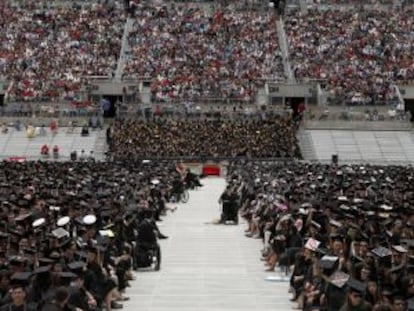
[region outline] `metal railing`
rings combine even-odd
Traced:
[[[304,121],[330,121],[367,122],[396,121],[402,122],[409,123],[410,117],[410,112],[391,110],[387,111],[381,107],[368,107],[364,110],[342,109],[337,109],[333,110],[329,109],[331,107],[321,107],[321,109],[310,109],[304,113]]]

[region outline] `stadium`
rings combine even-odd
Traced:
[[[192,0],[1,0],[0,11],[0,309],[51,311],[57,310],[94,311],[118,309],[158,311],[165,310],[238,310],[405,311],[414,309],[414,0]]]

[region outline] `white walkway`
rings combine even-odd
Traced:
[[[291,304],[288,300],[288,282],[265,282],[265,277],[270,275],[279,276],[278,272],[272,273],[264,272],[264,265],[259,259],[259,251],[261,247],[261,241],[244,237],[243,231],[246,226],[222,225],[214,225],[206,223],[218,218],[219,212],[218,198],[225,186],[225,179],[217,178],[202,180],[205,186],[199,190],[190,192],[190,201],[184,205],[180,205],[176,212],[168,215],[160,225],[160,230],[171,238],[161,241],[163,261],[160,272],[146,271],[136,272],[137,281],[131,282],[131,287],[127,289],[127,294],[132,299],[124,303],[124,310],[129,311],[191,311],[228,311],[232,310],[245,311],[249,310],[272,311],[291,310]]]

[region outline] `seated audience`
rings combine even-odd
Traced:
[[[240,188],[241,214],[248,222],[247,235],[264,239],[263,259],[271,272],[278,266],[293,269],[290,281],[292,300],[297,302],[301,310],[386,310],[407,310],[408,304],[412,309],[414,297],[414,209],[413,168],[401,166],[348,165],[340,166],[319,164],[285,163],[252,163],[243,162],[230,165],[228,182],[233,187]]]
[[[288,39],[292,68],[298,80],[309,79],[317,79],[329,91],[332,97],[338,97],[351,104],[380,104],[393,102],[395,95],[392,83],[405,83],[414,80],[412,27],[413,28],[412,10],[370,10],[362,11],[354,9],[342,11],[333,9],[323,10],[314,9],[305,14],[298,11],[291,11],[285,19],[285,28]]]
[[[110,143],[110,151],[115,158],[122,159],[127,159],[151,157],[187,156],[230,157],[236,157],[240,156],[257,158],[270,157],[301,157],[295,134],[296,130],[290,116],[274,116],[272,120],[259,120],[255,119],[245,120],[178,120],[160,119],[152,121],[138,120],[125,120],[119,121],[113,126]]]
[[[38,1],[28,0],[22,6],[13,5],[13,1],[1,1],[0,6],[1,42],[0,57],[0,76],[4,76],[12,82],[8,92],[9,101],[51,101],[67,99],[71,100],[84,82],[83,77],[92,75],[111,76],[115,70],[119,56],[125,18],[124,12],[108,4],[104,5],[95,3],[89,4],[90,7],[72,6],[62,6],[55,8],[45,8],[38,5]]]
[[[265,13],[253,11],[238,11],[223,7],[209,14],[204,9],[189,5],[179,5],[167,7],[160,6],[144,7],[136,11],[133,29],[129,36],[129,42],[132,52],[131,59],[127,61],[124,71],[124,78],[137,78],[151,80],[151,88],[153,99],[157,101],[166,101],[197,98],[228,98],[251,102],[255,97],[258,88],[264,86],[264,81],[283,78],[283,67],[279,50],[275,12],[271,10]]]
[[[71,309],[80,308],[85,311],[118,309],[122,307],[121,302],[129,299],[125,295],[125,290],[132,277],[131,270],[139,267],[137,260],[142,254],[134,248],[138,240],[136,229],[144,218],[152,225],[156,233],[155,238],[167,238],[159,230],[154,221],[166,214],[166,205],[169,200],[173,176],[177,173],[174,163],[160,162],[124,163],[64,162],[0,162],[1,175],[0,180],[1,195],[0,204],[0,286],[2,295],[0,303],[1,310],[26,310],[30,311]],[[156,268],[160,268],[160,252]],[[156,178],[158,182],[148,182]],[[149,212],[154,216],[148,219]]]

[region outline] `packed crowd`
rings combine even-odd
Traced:
[[[356,10],[338,11],[330,10],[312,10],[305,14],[292,10],[285,19],[285,27],[290,48],[290,56],[295,76],[299,80],[306,78],[321,80],[333,96],[341,97],[348,101],[364,103],[382,103],[392,100],[395,94],[391,86],[393,82],[405,83],[414,80],[413,39],[413,10],[374,10],[360,11]]]
[[[357,5],[375,5],[379,4],[386,5],[392,5],[396,2],[393,0],[368,0],[363,2],[356,0],[310,0],[308,1],[317,4],[338,4]]]
[[[229,98],[248,101],[254,99],[258,87],[262,86],[267,79],[273,80],[283,78],[283,67],[279,50],[275,14],[273,10],[265,13],[252,11],[237,12],[226,8],[216,10],[210,15],[203,9],[186,5],[169,7],[145,7],[136,11],[135,23],[128,39],[132,52],[124,71],[124,78],[141,78],[150,79],[153,99],[157,101],[168,101],[176,99],[205,97]]]
[[[110,152],[115,159],[119,158],[132,159],[136,157],[140,158],[151,157],[198,157],[202,156],[209,157],[251,157],[255,158],[272,157],[300,157],[300,152],[296,136],[296,130],[290,117],[282,116],[276,116],[271,120],[262,120],[258,119],[244,120],[177,120],[161,119],[152,121],[132,120],[125,120],[117,122],[114,126],[111,136]]]
[[[0,52],[0,75],[12,82],[7,91],[7,95],[11,101],[50,101],[66,99],[72,99],[85,81],[83,77],[91,75],[111,76],[115,70],[120,52],[123,29],[126,20],[124,12],[111,5],[91,4],[90,8],[84,9],[76,5],[68,7],[50,8],[38,8],[35,1],[27,1],[25,6],[16,6],[7,1],[1,1],[0,6],[0,23],[1,27],[0,36],[1,47]]]
[[[177,174],[174,164],[161,162],[154,163],[147,161],[129,164],[124,161],[122,164],[113,163],[75,162],[34,162],[22,163],[0,162],[0,307],[4,310],[77,310],[90,311],[118,309],[122,307],[120,302],[128,299],[124,292],[133,276],[132,270],[141,267],[141,254],[137,249],[151,232],[140,230],[143,223],[158,231],[158,238],[164,238],[155,223],[166,211],[173,184]]]
[[[330,310],[334,311],[371,310],[382,310],[397,311],[414,310],[414,190],[413,186],[414,172],[413,167],[393,166],[349,165],[345,166],[295,163],[250,163],[234,163],[229,169],[228,179],[229,187],[240,195],[241,215],[248,221],[247,236],[261,238],[264,242],[262,258],[271,272],[276,266],[293,267],[290,283],[290,291],[300,310]]]

